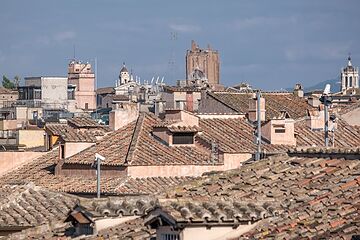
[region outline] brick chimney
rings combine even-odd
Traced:
[[[257,99],[255,93],[249,101],[249,105],[248,116],[249,121],[253,122],[257,121]],[[260,115],[260,119],[261,121],[265,121],[265,111],[266,113],[265,106],[265,97],[264,99],[261,95],[260,100],[260,110],[261,114]]]
[[[117,130],[122,127],[137,119],[139,115],[139,107],[137,103],[123,102],[125,103],[119,103],[114,110],[112,110],[109,114],[109,126],[113,131]]]

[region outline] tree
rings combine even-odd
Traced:
[[[14,82],[9,79],[4,75],[3,74],[2,86],[5,88],[10,89],[14,89],[15,87],[15,86]]]

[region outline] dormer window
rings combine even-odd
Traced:
[[[172,138],[173,136],[173,141],[171,142],[175,145],[180,144],[194,144],[194,132],[181,132],[177,133],[173,133]]]

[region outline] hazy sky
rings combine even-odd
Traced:
[[[154,76],[165,76],[165,82],[175,85],[175,79],[185,79],[185,54],[193,38],[202,47],[206,47],[208,43],[215,49],[220,50],[221,64],[221,82],[227,86],[242,82],[247,82],[256,87],[267,89],[278,89],[292,86],[297,82],[301,82],[305,87],[321,81],[337,77],[342,66],[346,65],[346,57],[350,51],[355,65],[360,67],[360,0],[334,0],[264,1],[216,0],[189,1],[131,0],[125,1],[115,0],[93,1],[78,0],[60,1],[51,0],[33,1],[2,1],[0,12],[0,74],[10,76],[67,75],[67,62],[73,57],[73,45],[76,49],[76,58],[83,61],[92,61],[96,57],[98,61],[98,86],[113,86],[123,62],[137,75],[144,79],[150,79]],[[172,41],[171,32],[176,32],[177,38]],[[169,64],[172,59],[175,63]]]

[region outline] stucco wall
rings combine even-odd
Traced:
[[[68,84],[67,79],[66,77],[42,77],[41,83],[42,97],[42,101],[44,104],[48,104],[53,107],[61,107],[66,105],[67,101],[67,88]]]
[[[30,162],[34,159],[40,157],[40,156],[45,154],[47,152],[0,152],[0,175],[1,175],[13,169],[26,163]]]
[[[150,166],[128,166],[128,175],[134,177],[153,177],[160,176],[164,177],[179,176],[201,176],[203,173],[213,171],[222,171],[237,168],[241,166],[241,163],[251,158],[252,155],[248,153],[240,154],[224,154],[224,164],[220,165],[172,165]]]
[[[130,216],[126,217],[112,218],[108,218],[97,220],[95,220],[95,232],[97,232],[103,229],[118,225],[127,221],[129,221],[140,217],[138,216]]]
[[[19,121],[15,120],[0,120],[0,130],[13,130],[17,128],[17,122]]]
[[[22,130],[22,129],[18,131],[18,141],[19,145],[25,144],[27,148],[29,148],[43,146],[45,146],[45,139],[44,135],[45,131],[41,129],[42,130]]]
[[[356,125],[360,126],[360,108],[358,108],[354,109],[354,110],[347,113],[341,116],[348,124],[352,125]]]
[[[199,239],[216,240],[221,240],[232,239],[238,237],[254,228],[257,224],[251,224],[247,225],[241,225],[236,228],[230,227],[232,226],[226,227],[213,227],[209,228],[203,227],[189,227],[185,228],[182,232],[182,238],[180,239],[187,240]]]
[[[138,106],[135,104],[126,104],[124,103],[122,108],[117,109],[113,110],[109,113],[109,126],[112,130],[116,130],[126,125],[131,122],[136,120],[138,118],[139,114]]]
[[[95,145],[95,143],[81,142],[66,142],[65,145],[65,158],[67,158],[76,154],[85,149],[91,147],[89,146]]]

